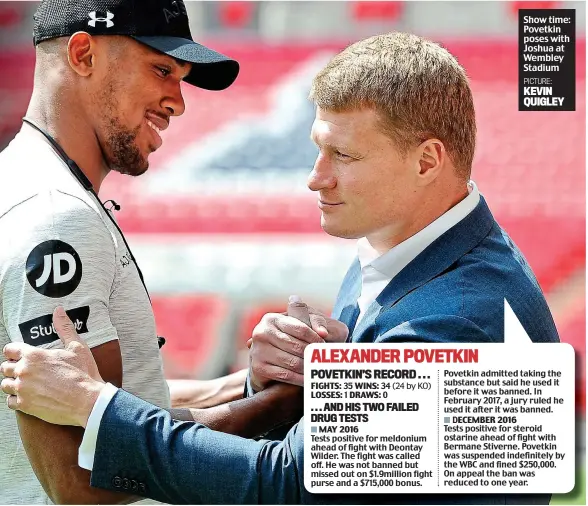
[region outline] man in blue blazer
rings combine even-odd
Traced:
[[[358,239],[358,258],[347,272],[332,315],[349,326],[351,342],[502,342],[504,338],[503,303],[506,298],[534,342],[558,342],[557,331],[540,288],[521,253],[495,221],[485,201],[470,178],[476,132],[473,102],[465,72],[446,50],[416,36],[396,33],[373,37],[354,44],[335,57],[314,79],[310,97],[318,107],[311,135],[320,150],[308,186],[319,194],[322,229],[334,236]],[[88,349],[77,336],[62,307],[54,313],[54,325],[65,345],[65,350],[41,350],[13,343],[4,349],[2,390],[8,394],[8,405],[53,423],[86,426],[78,464],[92,470],[91,485],[150,497],[164,502],[196,504],[257,503],[398,503],[549,503],[549,496],[461,495],[332,495],[308,494],[303,485],[303,419],[280,441],[253,441],[212,431],[201,424],[173,420],[168,413],[102,381]],[[300,375],[299,328],[291,328],[291,336],[259,333],[253,336],[252,353],[266,352],[265,366],[250,372],[250,389],[262,390],[275,375],[291,382]]]

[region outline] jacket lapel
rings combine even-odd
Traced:
[[[349,329],[349,341],[355,336],[355,341],[372,326],[383,308],[392,306],[409,293],[441,274],[487,236],[495,222],[483,196],[474,210],[465,218],[442,235],[407,265],[385,288],[367,310],[359,325],[355,328],[359,312],[357,301],[361,293],[361,268],[358,258],[353,262],[343,281],[331,316],[346,324]]]
[[[340,289],[332,313],[332,317],[346,324],[349,329],[349,341],[353,332],[359,313],[359,308],[357,301],[361,293],[361,268],[359,260],[356,258],[347,272]]]
[[[355,324],[353,330],[350,329],[350,335],[348,341],[357,342],[359,336],[361,336],[371,327],[375,324],[376,319],[380,313],[382,306],[375,299],[368,307],[365,312],[360,322]],[[358,316],[359,314],[359,308],[358,310]],[[354,336],[351,336],[352,332]],[[357,323],[357,317],[356,320]]]
[[[469,215],[442,235],[414,259],[391,281],[377,298],[376,301],[380,307],[392,306],[409,293],[441,274],[465,254],[470,251],[487,236],[495,222],[484,198],[480,196],[480,202]]]

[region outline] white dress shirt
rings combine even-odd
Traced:
[[[470,214],[479,202],[480,198],[479,192],[474,182],[470,181],[468,185],[468,196],[420,231],[381,255],[373,248],[365,237],[358,240],[358,257],[361,267],[362,285],[361,294],[357,301],[360,311],[357,323],[361,320],[368,308],[397,274],[438,238]]]
[[[480,199],[479,192],[474,182],[470,181],[468,185],[468,196],[423,229],[385,253],[380,256],[371,246],[365,237],[358,240],[358,256],[361,266],[362,288],[358,303],[360,309],[359,322],[370,305],[397,274],[439,237],[470,214],[477,205]],[[91,412],[79,450],[78,462],[80,467],[91,470],[93,466],[98,432],[104,412],[118,389],[112,385],[107,384],[100,394]],[[250,396],[254,393],[248,380],[247,386]]]
[[[107,383],[101,392],[91,412],[78,453],[78,465],[83,468],[88,470],[92,470],[93,466],[97,440],[98,432],[103,415],[110,402],[118,390],[114,385]]]

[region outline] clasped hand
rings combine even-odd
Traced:
[[[5,376],[0,385],[3,392],[7,394],[8,407],[37,417],[54,424],[85,426],[94,404],[104,384],[93,356],[87,345],[77,334],[74,326],[62,307],[58,307],[53,314],[53,323],[57,333],[64,345],[64,349],[40,349],[24,343],[12,342],[4,347],[3,353],[7,360],[0,364],[0,372]]]
[[[348,335],[348,329],[345,324],[324,315],[316,309],[309,307],[310,327],[304,323],[284,313],[267,313],[255,328],[250,341],[250,377],[251,385],[255,391],[263,390],[274,381],[289,383],[294,385],[303,386],[304,351],[308,344],[330,342],[339,343],[345,341]]]

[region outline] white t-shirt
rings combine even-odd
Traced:
[[[95,197],[85,190],[42,135],[26,125],[0,156],[0,349],[9,342],[22,342],[45,348],[62,347],[52,327],[52,313],[57,305],[63,305],[81,336],[91,348],[119,338],[123,365],[123,388],[147,401],[164,408],[170,408],[169,392],[164,376],[152,308],[136,267],[119,232]],[[15,414],[6,407],[6,395],[0,391],[0,504],[50,504],[28,461],[19,435]]]

